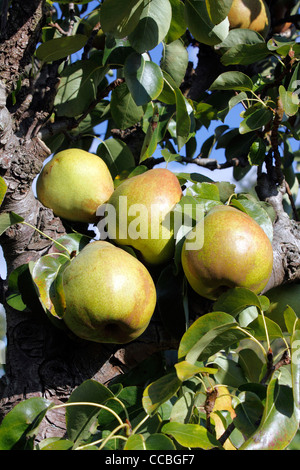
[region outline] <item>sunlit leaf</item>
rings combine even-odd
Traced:
[[[233,71],[231,72],[225,72],[219,75],[217,79],[213,83],[210,87],[210,90],[226,90],[247,91],[252,90],[253,86],[253,82],[249,76],[241,72],[237,71]]]
[[[206,430],[206,428],[198,424],[185,424],[173,422],[170,422],[163,425],[161,431],[166,434],[171,435],[178,443],[184,447],[191,448],[198,448],[208,450],[216,447],[221,449],[221,446],[218,442],[216,438]]]
[[[178,378],[176,373],[171,372],[148,385],[144,392],[143,397],[143,405],[145,410],[149,415],[153,415],[157,411],[159,407],[176,393],[181,384],[181,382]]]
[[[217,373],[218,369],[211,367],[206,367],[202,365],[192,364],[187,361],[182,361],[175,364],[175,367],[178,378],[182,381],[183,381],[187,380],[192,377],[196,374],[201,373],[209,374],[213,374]]]

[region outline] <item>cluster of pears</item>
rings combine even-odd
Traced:
[[[111,227],[107,226],[112,243],[101,239],[91,243],[81,250],[63,272],[64,310],[63,319],[71,331],[80,338],[103,343],[126,343],[140,336],[147,327],[154,312],[156,304],[156,291],[153,279],[147,266],[162,264],[173,258],[175,243],[174,234],[171,227],[164,226],[164,219],[182,197],[182,191],[177,177],[167,169],[154,169],[127,179],[114,190],[114,183],[106,163],[98,156],[79,149],[68,149],[58,153],[44,166],[37,180],[36,188],[39,201],[45,206],[51,208],[55,215],[70,221],[88,223],[95,223],[97,219],[97,208],[102,206],[115,208],[115,224],[117,228],[117,237],[112,237]],[[130,207],[140,207],[141,204],[146,211],[149,230],[141,239],[120,238],[118,232],[125,214],[125,224],[128,228],[134,218],[130,213]],[[156,217],[159,226],[158,237],[151,239],[151,217]],[[122,196],[126,198],[128,213],[120,212],[119,200]],[[136,251],[137,257],[116,245],[131,245]],[[156,207],[156,213],[151,212],[151,207]]]
[[[108,167],[100,157],[79,149],[69,149],[56,154],[44,167],[37,180],[37,197],[46,207],[50,207],[56,215],[69,220],[94,223],[97,219],[97,208],[113,209],[114,218],[105,220],[109,241],[101,239],[90,243],[68,264],[63,273],[63,319],[71,331],[80,338],[102,343],[126,343],[140,336],[148,326],[156,306],[156,289],[151,273],[151,267],[162,266],[173,259],[176,240],[176,236],[170,215],[183,196],[182,188],[176,175],[169,170],[162,168],[152,169],[127,178],[115,188]],[[262,228],[250,217],[239,210],[227,205],[214,207],[190,232],[204,231],[203,245],[191,250],[186,239],[182,248],[182,267],[189,284],[201,296],[214,300],[226,289],[237,286],[248,288],[259,294],[266,285],[272,272],[273,258],[272,245]],[[132,223],[137,230],[131,233],[128,229]],[[125,247],[129,246],[135,251],[133,255]],[[142,208],[139,219],[136,212]],[[154,218],[156,231],[152,232]],[[121,202],[126,201],[125,207]]]

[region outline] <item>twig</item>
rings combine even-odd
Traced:
[[[238,158],[234,158],[223,163],[219,163],[216,159],[196,157],[197,158],[192,158],[181,156],[179,162],[184,163],[195,164],[201,167],[209,169],[212,171],[216,169],[224,169],[232,167],[240,166],[240,161]],[[157,158],[151,157],[143,161],[143,165],[150,169],[159,164],[165,162],[164,157]]]
[[[51,22],[50,24],[49,22],[49,26],[50,26],[57,29],[62,35],[66,35],[68,34],[57,22],[55,23]]]
[[[235,425],[233,421],[232,423],[230,423],[225,431],[220,437],[218,440],[218,442],[222,445],[224,444],[229,437],[231,433],[232,433],[235,428]]]
[[[208,389],[207,392],[207,396],[204,405],[204,409],[206,413],[206,421],[207,429],[210,433],[212,431],[211,429],[210,416],[213,410],[217,396],[218,396],[218,392],[217,388],[212,388],[214,389]]]
[[[285,350],[282,355],[280,360],[274,365],[273,359],[273,355],[272,351],[269,351],[268,354],[267,370],[264,377],[262,379],[260,383],[265,384],[274,371],[278,370],[282,366],[290,364],[291,360],[288,350]]]

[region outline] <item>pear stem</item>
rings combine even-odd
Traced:
[[[52,242],[61,248],[65,251],[71,256],[71,252],[63,245],[52,238],[43,232],[41,231],[31,224],[25,221],[20,222],[28,226],[38,232],[38,233],[52,241]]]
[[[271,349],[270,345],[270,341],[267,327],[265,318],[264,314],[262,310],[260,310],[260,314],[261,313],[264,325],[264,327],[266,335],[267,347],[269,351]]]
[[[67,403],[59,405],[56,405],[50,408],[53,409],[51,410],[56,409],[72,406],[80,406],[84,405],[88,406],[92,406],[107,410],[109,412],[114,415],[114,416],[118,421],[121,424],[119,425],[124,425],[123,421],[121,419],[118,414],[108,407],[104,405],[96,403],[90,402],[74,402],[70,403]],[[126,426],[128,426],[127,422],[126,424],[125,422]]]
[[[243,328],[242,328],[238,326],[237,329],[243,332],[251,338],[254,342],[258,344],[258,345],[261,349],[265,358],[267,358],[267,354],[264,348],[260,342],[248,331]]]

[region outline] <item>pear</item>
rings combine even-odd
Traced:
[[[293,284],[284,284],[273,288],[266,292],[264,295],[268,297],[270,301],[270,305],[268,309],[264,314],[280,326],[283,331],[288,330],[285,323],[284,312],[289,305],[300,319],[300,284],[291,283]]]
[[[240,28],[245,29],[249,29],[255,31],[259,33],[265,38],[269,31],[271,21],[270,20],[270,14],[269,9],[267,5],[264,0],[233,0],[233,2],[229,12],[228,17],[231,29]]]
[[[151,276],[146,267],[135,257],[121,248],[117,247],[106,241],[98,240],[91,243],[84,247],[65,269],[62,276],[62,283],[64,295],[63,306],[63,319],[68,328],[77,336],[83,339],[100,343],[112,343],[125,344],[135,339],[145,331],[154,312],[156,301],[156,289]]]
[[[203,236],[203,244],[195,248],[187,238],[183,244],[181,257],[183,270],[190,285],[198,294],[214,301],[229,288],[238,287],[247,288],[259,294],[267,284],[272,271],[273,261],[273,254],[272,245],[269,239],[257,222],[245,213],[231,206],[223,205],[214,207],[192,230],[189,235],[196,235],[198,240],[201,240],[201,231]]]
[[[116,216],[108,217],[107,232],[110,239],[115,241],[119,245],[127,245],[135,249],[140,255],[143,262],[150,265],[158,265],[164,263],[173,257],[175,245],[174,234],[174,228],[172,222],[172,210],[182,197],[182,191],[177,176],[168,169],[157,168],[129,178],[123,182],[117,187],[106,205],[107,213],[112,208]]]
[[[43,205],[53,210],[54,214],[67,220],[76,222],[93,223],[97,220],[96,213],[98,206],[106,202],[114,191],[113,179],[105,162],[98,156],[80,149],[73,148],[61,151],[55,155],[43,168],[37,180],[36,191],[37,189],[37,197]]]

